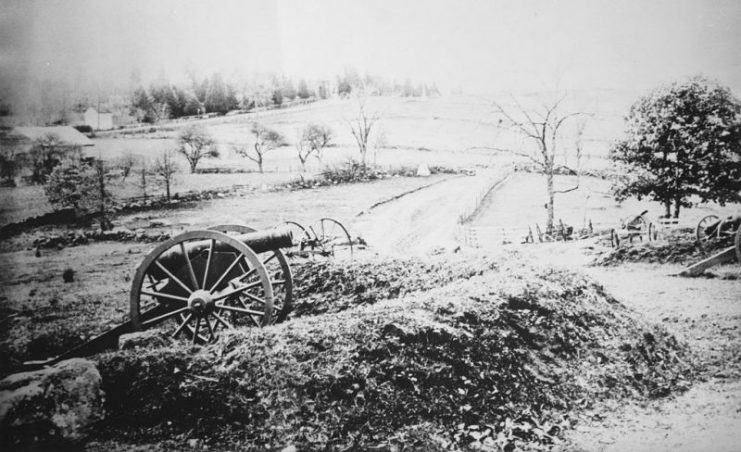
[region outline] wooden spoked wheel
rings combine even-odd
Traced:
[[[711,225],[719,221],[719,216],[712,214],[704,217],[699,221],[696,227],[695,233],[697,241],[703,242],[707,241],[713,238],[712,235],[708,235],[705,230]],[[718,225],[718,231],[720,231],[720,222]]]
[[[309,251],[316,240],[316,237],[312,235],[310,231],[301,224],[293,221],[286,221],[281,225],[289,228],[292,233],[294,246],[287,250],[286,254],[290,257],[310,257],[313,255]]]
[[[351,260],[353,257],[353,245],[351,236],[343,224],[332,218],[321,218],[316,228],[312,228],[312,231],[318,239],[318,246],[322,255],[338,259],[344,259]]]
[[[273,323],[278,323],[284,321],[292,309],[293,297],[293,283],[291,270],[287,258],[281,250],[278,249],[260,254],[261,261],[269,275],[273,291]],[[212,227],[208,229],[228,234],[245,234],[255,232],[258,230],[247,226],[234,224],[226,224]]]
[[[247,245],[224,233],[215,231],[193,231],[179,235],[161,244],[148,254],[137,270],[132,283],[130,298],[130,313],[133,330],[139,330],[171,322],[173,329],[172,337],[187,336],[193,343],[213,341],[221,330],[250,325],[263,326],[271,323],[273,311],[273,285],[266,269],[261,260]]]
[[[656,227],[652,222],[649,222],[648,227],[648,240],[650,241],[654,241],[658,239],[658,235]]]

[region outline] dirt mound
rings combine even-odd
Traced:
[[[595,259],[594,264],[603,266],[616,265],[627,262],[638,262],[667,264],[668,263],[689,264],[710,256],[734,244],[728,241],[715,241],[702,243],[689,239],[681,239],[676,241],[664,242],[641,242],[621,244],[620,248],[610,250]]]
[[[296,312],[303,317],[269,328],[235,331],[209,346],[194,348],[185,346],[145,351],[122,351],[97,357],[107,396],[108,420],[99,428],[98,441],[109,442],[202,441],[215,447],[267,449],[295,445],[301,450],[360,448],[409,448],[439,450],[448,447],[482,446],[509,450],[526,445],[540,447],[557,441],[562,429],[570,426],[569,410],[588,406],[600,398],[659,397],[687,387],[693,374],[692,359],[686,348],[660,328],[647,324],[583,276],[564,271],[504,264],[498,269],[441,288],[393,300],[378,301],[383,294],[399,295],[402,289],[393,283],[393,275],[407,264],[394,261],[344,269],[324,263],[304,267],[302,290],[319,289],[314,301]],[[443,268],[420,263],[408,270],[413,279],[445,280],[467,274],[463,263],[447,277]],[[367,283],[375,275],[390,275],[378,284]],[[332,282],[320,287],[325,274]],[[361,284],[366,289],[352,296]]]
[[[290,318],[334,312],[339,312],[360,305],[372,304],[380,300],[400,298],[418,291],[425,291],[446,285],[454,281],[471,278],[498,269],[498,262],[492,259],[444,256],[446,257],[433,257],[424,261],[412,258],[389,258],[379,265],[377,260],[360,261],[338,264],[331,261],[315,261],[303,263],[292,267],[296,288],[294,308]]]

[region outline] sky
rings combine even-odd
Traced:
[[[470,92],[558,89],[599,89],[640,90],[700,73],[716,79],[741,95],[741,1],[735,0],[514,0],[510,1],[384,0],[277,0],[115,0],[0,0],[0,74],[7,83],[33,77],[64,78],[82,83],[125,83],[136,69],[146,81],[162,75],[173,81],[184,79],[188,70],[203,76],[219,71],[226,75],[276,72],[310,79],[331,78],[348,67],[391,78],[436,83],[445,89],[461,88]]]

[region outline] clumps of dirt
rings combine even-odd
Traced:
[[[618,248],[610,250],[596,257],[593,265],[608,266],[631,262],[657,263],[664,264],[670,263],[683,264],[689,264],[710,256],[732,245],[732,242],[722,241],[700,242],[686,238],[673,241],[624,243]]]
[[[380,300],[401,298],[414,292],[425,291],[446,285],[454,281],[471,278],[496,270],[499,265],[494,259],[452,257],[448,255],[443,257],[431,257],[424,261],[413,258],[395,258],[385,260],[381,266],[377,260],[354,261],[350,263],[327,260],[303,262],[292,267],[294,282],[294,307],[289,318],[338,312],[357,306],[373,304]]]
[[[108,419],[99,427],[96,440],[117,442],[202,441],[212,446],[236,449],[270,449],[294,445],[300,450],[335,449],[402,449],[438,450],[462,448],[487,448],[491,450],[550,447],[573,422],[570,410],[587,407],[601,399],[629,397],[658,397],[687,388],[694,372],[692,355],[665,330],[645,322],[584,277],[567,271],[501,264],[499,270],[454,281],[445,287],[392,300],[358,303],[343,290],[322,287],[309,270],[326,272],[334,281],[357,287],[353,275],[314,264],[304,275],[329,300],[316,299],[322,313],[305,311],[303,317],[267,328],[239,330],[223,336],[217,343],[199,348],[182,345],[165,349],[122,351],[97,357],[107,396]],[[360,275],[393,275],[402,264],[394,261],[368,265]],[[376,284],[378,295],[396,292],[391,282]],[[424,279],[426,266],[419,262],[411,274]],[[341,300],[343,309],[330,309],[330,299]],[[430,271],[431,280],[443,273]]]

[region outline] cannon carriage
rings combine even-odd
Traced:
[[[185,232],[161,243],[147,254],[134,273],[129,298],[129,320],[58,356],[46,360],[23,363],[27,370],[48,366],[69,358],[89,355],[117,347],[121,335],[155,327],[163,329],[173,338],[179,338],[198,344],[214,341],[221,331],[242,327],[261,327],[286,320],[292,308],[294,282],[288,259],[306,254],[292,254],[290,250],[305,248],[311,256],[338,257],[341,249],[331,232],[340,228],[345,237],[338,242],[351,244],[346,228],[336,220],[323,226],[318,235],[311,235],[310,229],[297,236],[296,229],[286,225],[260,231],[246,226],[231,224],[215,226],[207,230]]]
[[[736,259],[741,263],[741,215],[729,216],[724,218],[711,214],[702,218],[698,223],[695,229],[695,237],[698,242],[703,243],[715,242],[732,244],[735,249]]]

